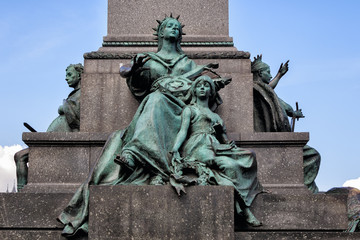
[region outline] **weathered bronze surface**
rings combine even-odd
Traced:
[[[75,132],[79,131],[80,127],[80,96],[81,92],[80,88],[81,84],[81,75],[83,72],[83,66],[80,64],[72,64],[67,67],[66,72],[66,80],[69,86],[70,87],[75,89],[69,94],[68,98],[64,100],[63,105],[59,106],[58,111],[59,115],[50,125],[47,130],[47,132]]]
[[[253,83],[254,81],[253,90],[254,112],[254,130],[257,132],[288,132],[293,131],[293,129],[289,122],[288,117],[294,118],[293,120],[304,117],[302,110],[297,107],[296,111],[287,103],[277,96],[274,90],[281,78],[285,75],[288,70],[288,65],[289,61],[281,65],[277,74],[273,79],[270,72],[270,67],[266,63],[262,62],[262,55],[256,57],[252,63],[251,68],[253,75]],[[318,192],[318,187],[316,186],[315,179],[319,170],[321,158],[319,153],[313,148],[305,144],[303,151],[304,179],[304,182],[308,189],[314,193]]]
[[[133,59],[131,64],[120,68],[120,75],[126,78],[129,89],[137,100],[141,102],[133,119],[126,129],[116,131],[108,139],[97,162],[88,179],[79,189],[63,212],[58,218],[65,226],[62,234],[67,236],[75,234],[79,230],[88,232],[88,213],[89,185],[127,185],[131,184],[140,185],[162,185],[170,183],[175,187],[179,194],[185,190],[184,185],[195,183],[206,185],[231,185],[237,189],[237,200],[236,209],[239,214],[243,209],[247,222],[254,226],[262,225],[248,208],[255,197],[262,189],[257,179],[257,168],[255,158],[252,152],[238,148],[232,143],[227,140],[222,121],[218,115],[212,112],[222,102],[217,92],[221,88],[230,83],[231,79],[227,78],[222,78],[211,69],[217,68],[218,64],[197,65],[184,54],[180,44],[182,37],[182,26],[177,19],[171,16],[158,21],[159,25],[155,29],[155,35],[158,39],[158,51],[138,54]],[[186,161],[189,170],[193,162],[197,166],[193,168],[200,176],[189,176],[179,169],[175,159],[179,156],[180,147],[184,144],[183,155],[189,159],[196,158],[196,162]],[[184,143],[184,121],[188,121],[189,111],[198,121],[192,121],[192,126],[188,125],[190,138]],[[196,144],[196,139],[191,137],[191,133],[204,137],[204,143]],[[212,84],[211,92],[199,89],[201,85]],[[202,77],[193,84],[195,79],[205,74],[215,77],[213,82],[210,77]],[[199,154],[193,155],[185,150],[192,147]],[[211,152],[212,159],[201,157]],[[222,134],[217,141],[216,129]],[[216,146],[209,144],[211,138]],[[200,101],[206,104],[199,108]],[[241,172],[246,169],[247,175]],[[175,158],[171,157],[171,151]],[[201,132],[205,135],[196,134]]]
[[[47,130],[47,132],[78,132],[80,128],[80,96],[81,76],[83,72],[83,68],[82,64],[70,64],[66,69],[66,80],[69,86],[74,89],[64,101],[63,105],[59,106],[58,111],[59,115],[50,125]],[[14,154],[14,159],[16,164],[17,184],[17,189],[21,191],[27,183],[28,171],[29,153],[29,149],[24,149]],[[28,124],[24,122],[24,126],[28,128],[32,133],[37,131]]]

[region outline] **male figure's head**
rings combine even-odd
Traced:
[[[80,88],[80,84],[81,76],[83,72],[83,68],[82,64],[70,64],[66,69],[66,80],[69,86],[75,89],[76,89]]]

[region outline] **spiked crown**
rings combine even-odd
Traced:
[[[257,55],[257,57],[254,57],[254,61],[251,62],[251,72],[256,72],[262,69],[263,67],[264,69],[264,64],[266,64],[262,62],[262,55]]]
[[[160,33],[164,27],[164,26],[170,19],[174,19],[178,21],[180,23],[178,19],[180,18],[180,15],[178,15],[175,19],[172,15],[172,13],[170,13],[170,16],[167,16],[165,13],[165,18],[162,20],[156,20],[158,24],[158,26],[154,28],[151,28],[156,32],[153,35],[155,36],[154,40],[159,40],[159,37]],[[181,29],[185,27],[185,25],[179,25],[181,26],[179,32],[180,30],[180,40],[182,37],[182,35],[186,35],[187,34],[182,31],[183,30]]]

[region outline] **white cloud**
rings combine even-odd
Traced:
[[[11,191],[15,182],[16,185],[16,168],[14,160],[14,154],[19,151],[23,149],[23,147],[19,145],[14,145],[12,146],[0,146],[0,192],[6,192],[7,186],[9,187],[9,191]]]
[[[360,177],[356,179],[347,180],[343,185],[343,187],[352,187],[356,188],[360,190]]]

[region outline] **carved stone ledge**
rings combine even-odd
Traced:
[[[101,45],[104,47],[111,47],[118,46],[116,47],[127,46],[125,47],[132,46],[156,46],[158,45],[157,41],[106,41]],[[196,42],[183,42],[182,41],[181,46],[194,46],[198,47],[199,46],[208,46],[212,47],[227,46],[234,46],[233,42],[224,41],[216,42],[198,42],[194,41]]]
[[[22,138],[23,141],[29,146],[37,146],[35,147],[44,146],[73,146],[71,147],[85,145],[90,146],[92,145],[103,146],[110,133],[99,133],[77,132],[34,132],[36,133],[30,132],[24,132]]]
[[[241,51],[237,51],[235,52],[216,52],[198,53],[188,52],[187,55],[190,59],[248,59],[250,58],[250,54],[249,52]],[[131,59],[138,53],[122,53],[104,52],[92,51],[94,52],[85,53],[84,56],[85,59]]]

